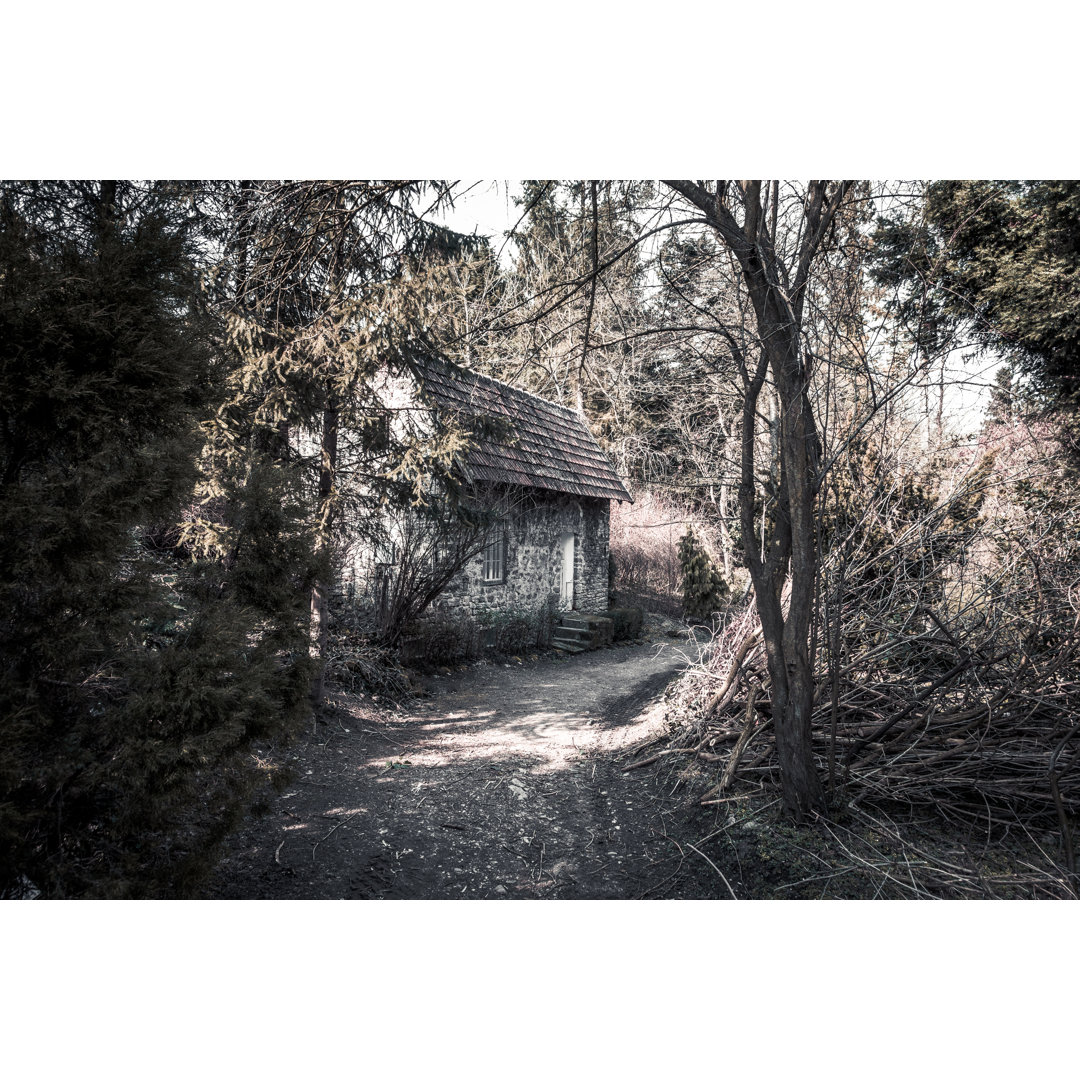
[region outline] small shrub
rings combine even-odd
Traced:
[[[512,654],[535,648],[546,648],[550,643],[558,616],[557,597],[549,596],[533,610],[516,608],[505,611],[487,611],[478,616],[479,625],[489,631],[489,646],[497,653]]]
[[[707,619],[719,609],[728,594],[728,587],[721,574],[712,564],[709,554],[694,535],[693,529],[689,528],[680,541],[678,551],[681,573],[684,611],[687,618],[698,619]]]
[[[641,608],[612,608],[604,614],[613,621],[613,641],[630,640],[637,637],[641,632],[643,624],[643,612]]]
[[[552,593],[539,606],[536,617],[536,646],[542,649],[550,647],[554,635],[554,631],[560,617],[559,602],[558,594]]]
[[[444,664],[476,659],[486,651],[510,655],[538,648],[546,648],[550,643],[558,617],[557,600],[550,596],[533,610],[518,608],[502,611],[491,609],[479,611],[475,619],[443,613],[435,613],[413,623],[404,637],[401,650],[402,661],[409,664]]]
[[[481,653],[481,628],[478,622],[466,617],[435,613],[410,625],[403,638],[401,653],[403,662],[414,663],[445,664],[474,659]]]
[[[511,611],[498,618],[493,626],[494,632],[493,648],[500,653],[516,653],[535,645],[536,631],[535,621],[525,611]]]

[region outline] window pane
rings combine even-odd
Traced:
[[[488,543],[484,551],[484,581],[503,581],[505,558],[505,537],[501,530],[490,532]]]

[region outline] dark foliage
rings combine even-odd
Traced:
[[[166,192],[136,200],[134,190],[104,182],[100,186],[72,185],[4,190],[0,223],[0,863],[0,895],[131,897],[188,895],[209,867],[215,847],[240,817],[265,774],[253,753],[257,741],[285,731],[305,699],[269,622],[255,607],[257,589],[228,576],[248,564],[254,552],[237,552],[232,564],[194,564],[150,551],[190,503],[198,477],[199,423],[212,408],[220,379],[184,233],[183,213]]]
[[[643,611],[639,608],[611,608],[604,615],[613,620],[613,641],[632,640],[640,635],[643,623]]]
[[[901,317],[923,350],[939,349],[962,321],[977,341],[1007,354],[1048,398],[1076,405],[1080,398],[1080,288],[1080,181],[943,181],[928,185],[924,215],[915,219],[897,217],[881,221],[876,237],[875,277],[883,284],[902,287]]]
[[[689,619],[707,619],[718,610],[728,595],[728,587],[722,576],[714,566],[708,553],[690,528],[679,542],[678,552],[681,572],[684,613]]]

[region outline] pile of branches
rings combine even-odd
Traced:
[[[887,628],[863,628],[867,642],[890,639],[861,653],[839,671],[831,687],[828,670],[821,672],[814,716],[814,738],[820,766],[833,785],[857,783],[856,803],[872,798],[936,807],[959,817],[993,818],[995,805],[1007,806],[1038,825],[1059,824],[1080,808],[1080,719],[1080,636],[1075,631],[1046,651],[995,652],[963,645],[943,627],[898,637]],[[726,761],[725,777],[763,775],[776,768],[770,726],[768,690],[760,633],[753,630],[754,614],[749,610],[714,641],[711,658],[686,690],[698,719],[686,730],[697,754],[707,761]],[[870,659],[894,664],[870,674]],[[717,754],[728,743],[734,750]]]
[[[326,652],[325,671],[327,680],[351,692],[365,692],[381,696],[394,702],[409,697],[413,690],[408,674],[401,665],[397,651],[377,642],[371,634],[347,625],[335,624],[330,633]]]
[[[1004,465],[995,452],[960,464],[960,475],[899,473],[869,449],[838,472],[821,520],[823,559],[811,651],[816,687],[812,720],[813,748],[831,800],[830,817],[872,812],[888,820],[925,821],[997,844],[1011,835],[1041,849],[1067,893],[1078,894],[1074,831],[1080,808],[1080,536],[1073,525],[1078,501],[1074,474],[1038,444],[1027,445]],[[770,688],[760,626],[752,603],[729,614],[695,668],[682,680],[674,704],[675,733],[667,749],[628,766],[633,769],[667,755],[686,755],[719,768],[716,782],[700,801],[710,806],[747,797],[730,791],[738,780],[771,795],[780,775],[770,710]]]
[[[983,625],[981,634],[923,605],[916,605],[898,625],[895,605],[869,605],[857,594],[835,616],[843,630],[819,656],[813,728],[815,754],[835,812],[877,815],[877,820],[933,821],[994,840],[1013,835],[1057,850],[1044,856],[1062,885],[1057,894],[1076,894],[1077,870],[1073,831],[1080,809],[1080,615],[1069,611],[1070,623],[1032,634],[1026,619]],[[676,731],[667,748],[626,766],[635,769],[671,755],[686,755],[717,768],[716,781],[700,798],[701,804],[714,806],[744,798],[747,784],[763,794],[775,794],[779,769],[770,711],[769,684],[759,623],[752,603],[721,627],[695,669],[682,682],[672,708]],[[926,874],[963,879],[956,869],[928,863],[918,855]]]

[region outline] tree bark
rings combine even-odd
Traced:
[[[842,182],[829,196],[826,181],[812,181],[806,193],[802,234],[793,269],[783,264],[775,249],[775,224],[771,229],[761,204],[761,181],[740,183],[746,212],[741,227],[724,201],[726,185],[718,183],[715,195],[696,181],[665,181],[704,214],[708,223],[736,258],[755,313],[761,355],[752,375],[743,356],[735,356],[744,382],[742,461],[739,500],[744,547],[765,643],[785,810],[798,821],[825,809],[825,792],[813,758],[811,720],[814,690],[810,648],[818,559],[814,510],[820,482],[820,445],[809,396],[810,373],[801,354],[802,313],[811,266],[849,186]],[[780,401],[779,478],[771,534],[762,553],[754,546],[754,451],[758,401],[767,370]],[[786,617],[781,603],[785,584],[790,589]],[[773,213],[779,190],[772,186]]]
[[[575,407],[578,414],[584,416],[584,393],[583,389],[593,314],[595,303],[597,279],[599,271],[598,244],[598,205],[597,180],[590,180],[592,218],[590,251],[591,249],[591,278],[588,304],[586,313],[581,357],[577,368],[575,384]]]
[[[325,670],[330,616],[329,599],[332,586],[331,543],[334,523],[338,465],[338,439],[341,400],[333,385],[333,369],[327,364],[322,373],[326,380],[321,445],[315,541],[316,577],[312,587],[310,625],[310,649],[316,666],[311,688],[311,703],[316,710],[322,705],[325,694]],[[328,279],[332,287],[332,302],[340,299],[345,270],[346,231],[342,229],[338,232],[328,270]],[[343,214],[345,209],[344,193],[340,188],[334,193],[333,204],[338,214]],[[288,430],[286,423],[285,431],[286,443]]]

